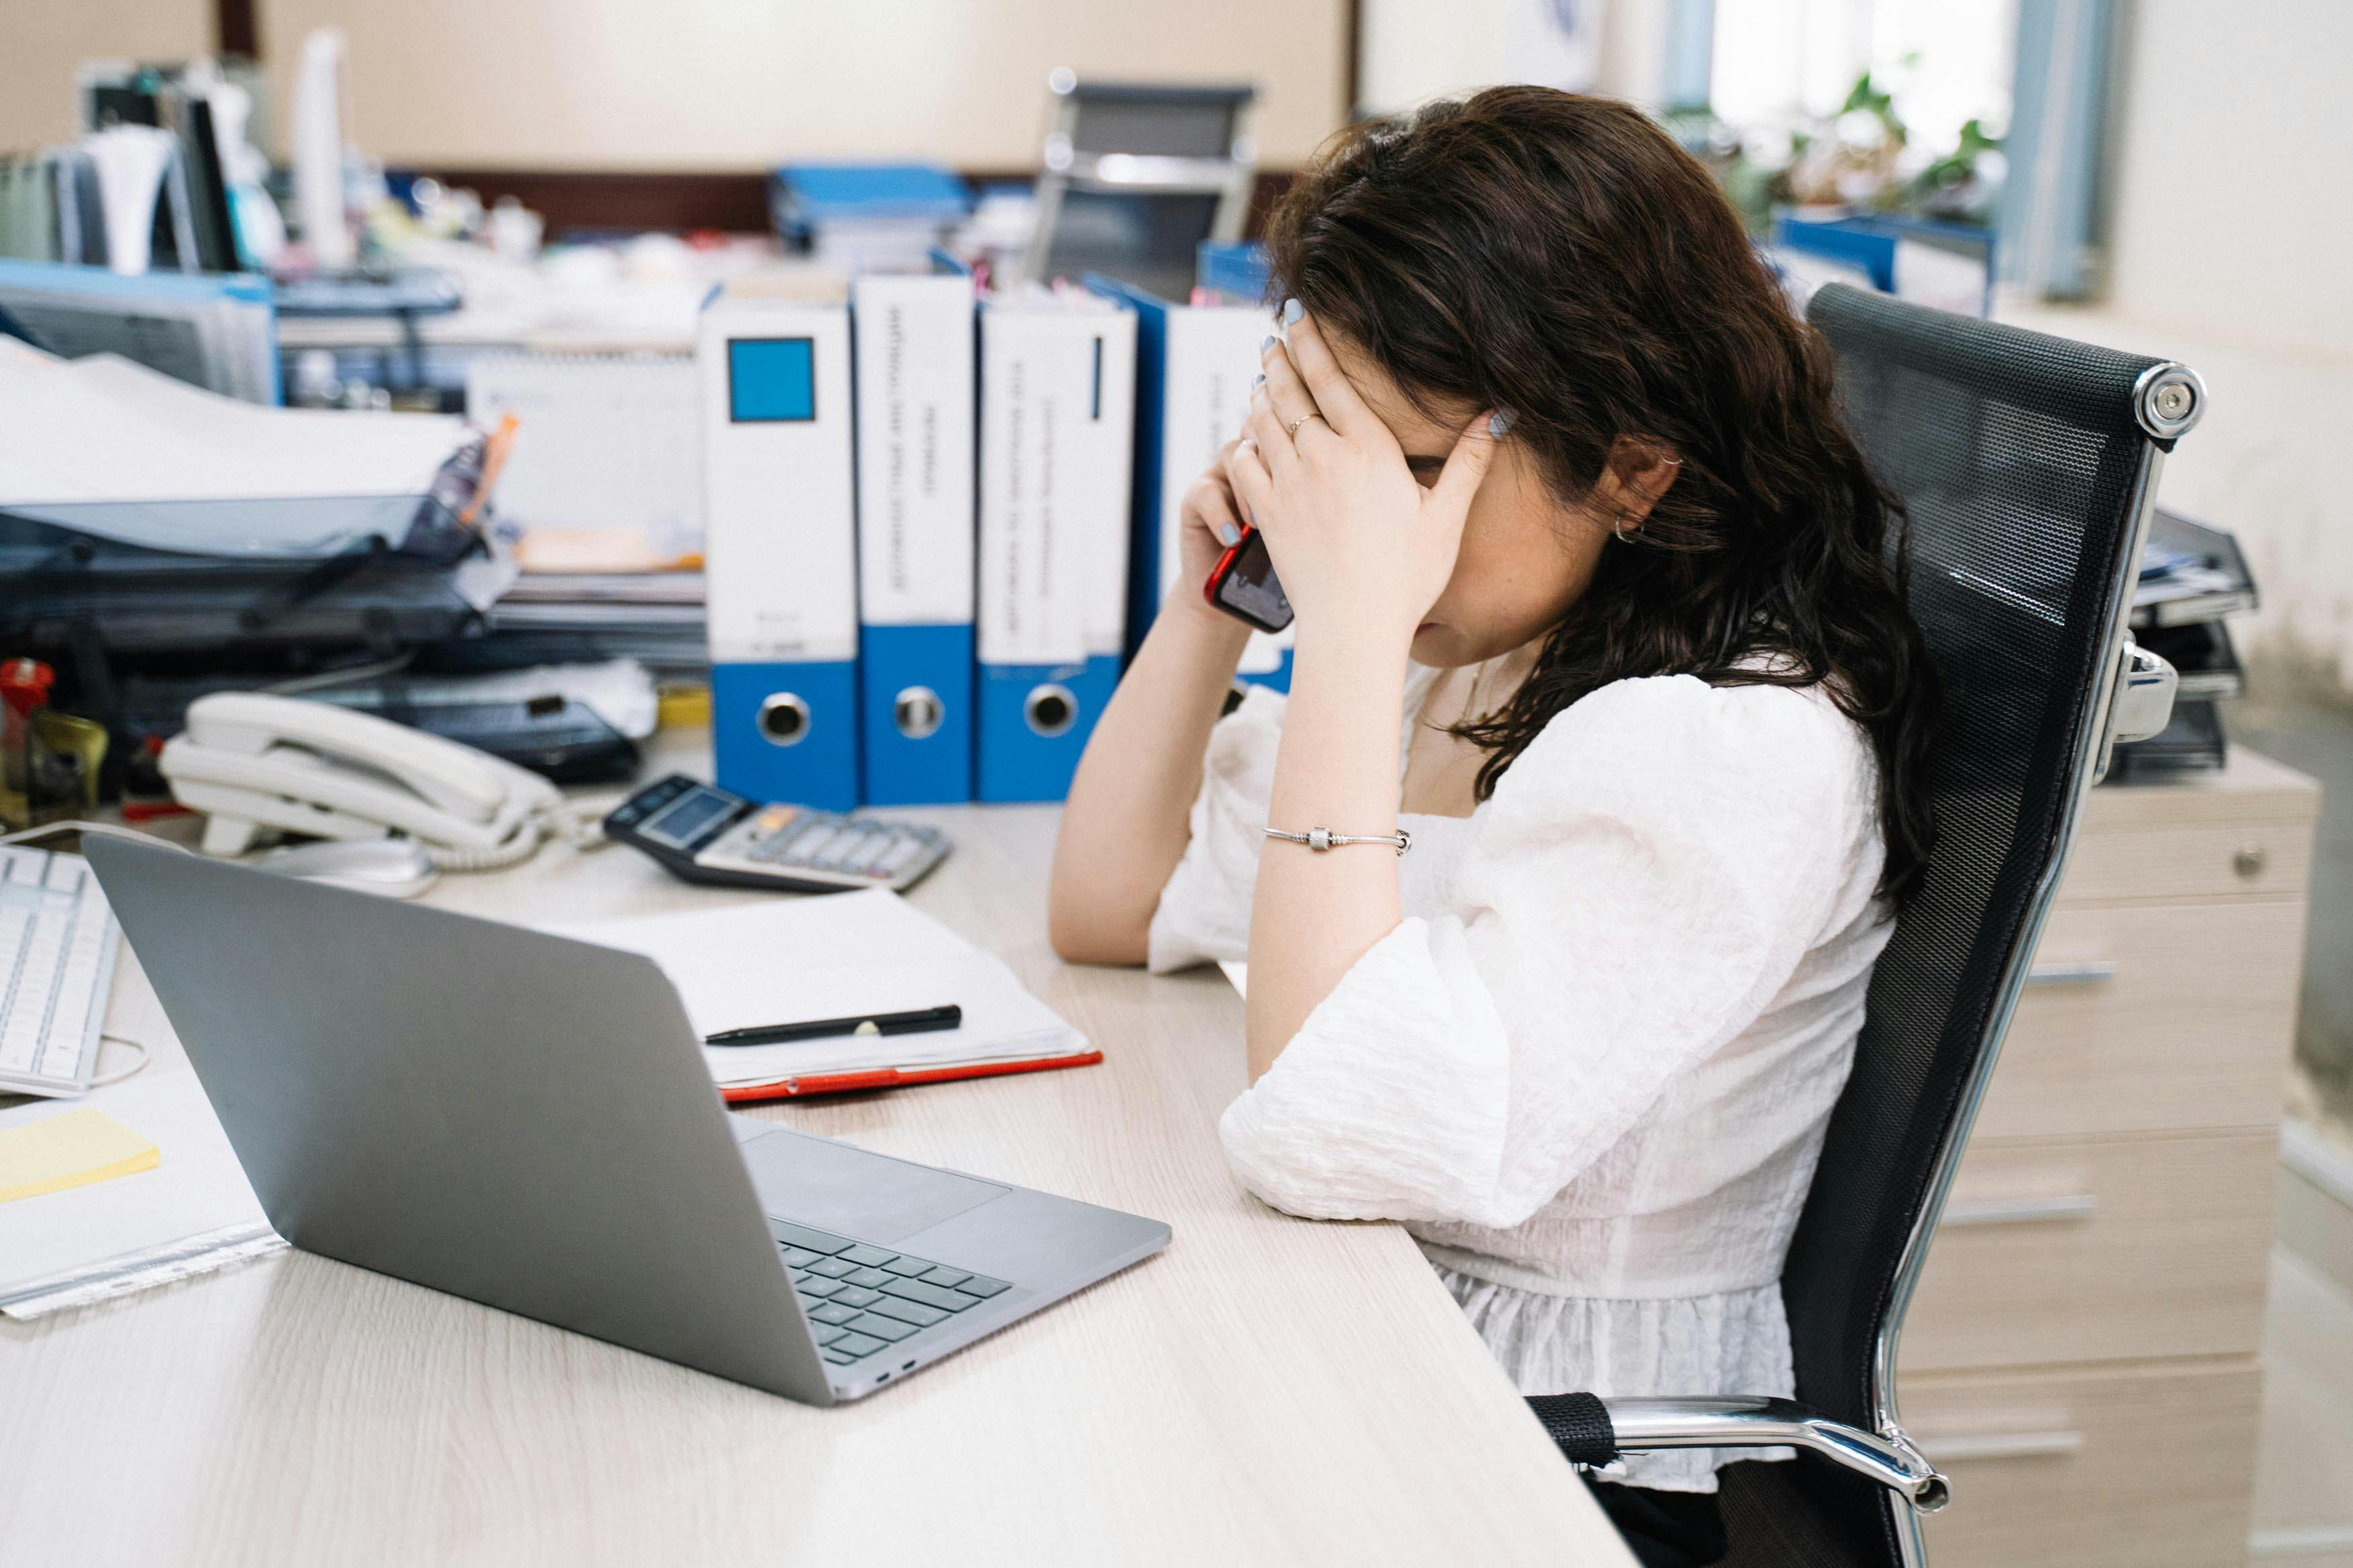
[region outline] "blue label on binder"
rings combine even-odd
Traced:
[[[805,337],[731,338],[727,344],[731,423],[807,422],[816,419],[814,340]]]
[[[861,631],[861,716],[864,742],[864,800],[869,805],[922,805],[967,802],[973,798],[974,732],[974,630],[969,625],[869,625]]]
[[[1116,685],[1121,660],[1104,654],[1073,665],[980,665],[977,800],[997,803],[1060,801],[1064,798],[1092,729]]]
[[[830,810],[849,810],[860,803],[855,664],[851,661],[715,664],[712,668],[712,729],[716,780],[722,787],[759,801],[790,803]]]

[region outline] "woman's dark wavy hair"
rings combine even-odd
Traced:
[[[1535,668],[1501,710],[1467,719],[1454,731],[1488,752],[1476,784],[1482,800],[1553,716],[1603,684],[1635,677],[1688,673],[1716,685],[1819,683],[1867,733],[1877,756],[1886,863],[1880,890],[1900,900],[1917,886],[1934,835],[1924,774],[1938,704],[1935,672],[1905,605],[1906,532],[1899,503],[1880,486],[1836,414],[1831,357],[1821,337],[1796,317],[1709,174],[1638,110],[1616,101],[1533,87],[1506,87],[1342,132],[1281,199],[1267,229],[1274,284],[1372,359],[1426,412],[1506,407],[1556,495],[1574,504],[1589,493],[1619,437],[1658,446],[1682,460],[1674,484],[1626,541],[1608,543],[1588,591],[1546,640]]]

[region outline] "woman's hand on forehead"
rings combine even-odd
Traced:
[[[1312,319],[1293,300],[1284,306],[1288,342],[1270,337],[1261,356],[1264,380],[1254,391],[1242,440],[1229,460],[1229,478],[1261,528],[1304,637],[1317,621],[1362,627],[1408,641],[1451,574],[1465,515],[1507,423],[1482,415],[1456,434],[1433,481],[1416,475],[1430,459],[1409,459],[1390,422],[1368,400]],[[1406,433],[1419,446],[1433,435],[1419,414]]]

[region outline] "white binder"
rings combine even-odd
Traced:
[[[707,587],[715,772],[722,786],[755,798],[847,810],[859,797],[856,674],[858,643],[849,326],[845,289],[838,278],[793,274],[733,282],[714,295],[702,314],[697,350],[704,419]]]
[[[1225,443],[1240,435],[1259,367],[1263,342],[1274,330],[1271,316],[1262,307],[1234,305],[1179,305],[1113,279],[1089,279],[1092,289],[1134,307],[1139,320],[1136,458],[1127,643],[1131,655],[1170,593],[1201,593],[1199,581],[1182,581],[1179,518],[1185,491],[1198,476],[1215,464]],[[1251,632],[1237,673],[1243,679],[1287,689],[1293,632]]]
[[[1116,682],[1123,651],[1134,415],[1135,320],[1133,312],[1095,295],[1030,289],[985,302],[981,314],[980,521],[978,543],[977,647],[980,690],[976,797],[987,801],[1061,799],[1092,729]]]
[[[974,562],[976,519],[976,328],[974,286],[970,274],[958,271],[923,275],[871,274],[853,285],[853,319],[857,368],[860,664],[863,799],[878,805],[969,801],[974,759]]]

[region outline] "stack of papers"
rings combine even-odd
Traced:
[[[491,609],[488,617],[493,636],[506,640],[537,639],[551,650],[547,657],[572,659],[596,657],[635,659],[663,678],[707,683],[708,663],[704,579],[701,572],[538,574],[526,572]]]
[[[2202,525],[2159,508],[2153,514],[2134,600],[2135,627],[2166,627],[2215,621],[2252,611],[2257,605],[2256,591],[2246,561],[2234,537],[2225,531]]]
[[[2243,694],[2244,673],[2223,621],[2256,608],[2258,594],[2244,556],[2232,534],[2158,508],[2152,515],[2133,602],[2132,625],[2137,640],[2174,665],[2180,679],[2170,721],[2160,734],[2116,747],[2111,777],[2120,779],[2152,773],[2220,769],[2227,761],[2227,737],[2217,700]]]
[[[178,1064],[152,1066],[121,1085],[100,1089],[79,1105],[44,1100],[0,1112],[0,1169],[16,1166],[8,1182],[16,1199],[0,1205],[0,1313],[25,1320],[201,1273],[280,1250],[284,1245],[272,1231],[193,1070]]]
[[[314,411],[268,407],[208,393],[111,354],[68,362],[11,339],[0,339],[0,510],[94,531],[149,549],[268,557],[328,555],[349,548],[375,531],[399,546],[442,468],[474,435],[462,419],[429,415]],[[188,520],[202,516],[215,523],[191,537]],[[375,506],[331,506],[334,500],[375,501]]]
[[[1092,1063],[1101,1059],[1085,1037],[1024,988],[1003,960],[983,952],[886,889],[765,901],[711,910],[548,928],[561,935],[646,954],[659,963],[677,988],[698,1035],[779,1024],[913,1011],[954,1004],[964,1012],[960,1029],[917,1034],[845,1036],[765,1046],[705,1048],[706,1062],[727,1100],[741,1101]]]

